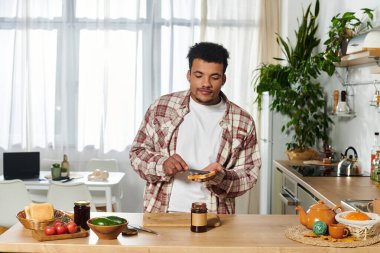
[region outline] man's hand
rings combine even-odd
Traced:
[[[202,169],[202,170],[207,171],[214,171],[214,170],[218,171],[222,171],[223,169],[222,165],[216,162],[210,164],[209,165]]]
[[[163,166],[164,173],[169,176],[172,176],[181,171],[183,171],[188,170],[188,166],[184,160],[183,161],[182,157],[177,154],[171,155],[168,159],[164,161]]]

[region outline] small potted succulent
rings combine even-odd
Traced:
[[[51,168],[52,180],[56,180],[60,178],[61,176],[61,165],[58,163],[53,163]]]

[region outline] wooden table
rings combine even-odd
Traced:
[[[293,215],[220,215],[222,225],[205,233],[192,233],[188,227],[149,227],[160,233],[157,235],[141,232],[137,236],[127,237],[120,235],[117,240],[98,240],[97,236],[91,232],[89,237],[83,238],[63,240],[39,242],[30,237],[32,232],[25,229],[18,223],[0,236],[0,252],[42,252],[77,253],[88,252],[95,253],[138,252],[161,253],[181,252],[188,253],[232,253],[293,252],[322,253],[357,252],[375,252],[380,250],[380,243],[371,246],[351,249],[345,248],[317,247],[296,242],[286,238],[284,232],[287,227],[298,224],[298,217]],[[127,218],[130,223],[141,224],[143,215],[135,213],[112,213],[112,214]],[[92,217],[108,214],[106,213],[92,213]]]

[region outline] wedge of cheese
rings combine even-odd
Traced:
[[[52,204],[50,203],[32,203],[24,208],[26,216],[27,219],[31,219],[37,221],[44,221],[49,220],[54,218],[54,208]]]

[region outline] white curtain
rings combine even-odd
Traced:
[[[259,22],[261,1],[251,1],[247,0],[241,1],[217,0],[209,0],[207,3],[207,20],[206,31],[204,40],[223,44],[230,52],[230,59],[227,71],[227,81],[224,87],[223,91],[228,95],[229,99],[235,102],[247,110],[256,117],[257,113],[254,109],[253,103],[254,99],[252,85],[252,75],[254,70],[258,64]]]
[[[224,91],[230,99],[257,116],[253,109],[252,71],[257,67],[259,0],[78,0],[3,0],[0,4],[0,151],[38,150],[42,158],[61,159],[64,153],[68,154],[74,169],[83,170],[89,158],[117,158],[127,172],[128,158],[128,146],[133,140],[146,109],[152,101],[163,94],[188,88],[186,73],[188,69],[187,52],[190,46],[199,41],[210,41],[222,44],[229,50],[231,59],[227,72],[227,82],[224,86]],[[130,186],[136,186],[142,193],[143,186],[131,181]],[[137,179],[129,173],[130,180]]]

